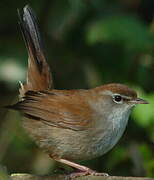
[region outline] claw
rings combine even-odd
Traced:
[[[90,175],[95,176],[110,176],[106,173],[100,173],[90,169],[86,171],[84,171],[74,172],[69,175],[70,179],[72,179],[82,176],[86,176]]]

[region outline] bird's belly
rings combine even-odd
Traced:
[[[106,130],[100,128],[97,133],[97,130],[92,132],[92,130],[85,132],[72,132],[74,133],[67,136],[63,136],[64,139],[62,140],[61,138],[61,142],[58,146],[59,152],[62,152],[62,158],[64,158],[72,160],[86,160],[95,158],[100,156],[104,154],[110,150],[118,141],[122,135],[125,129],[127,122],[128,118],[127,120],[126,118],[122,125],[116,124],[108,126]],[[67,140],[66,137],[69,137]]]
[[[117,142],[121,136],[126,126],[127,122],[127,121],[122,119],[123,123],[108,123],[105,127],[105,129],[100,129],[81,131],[75,131],[67,129],[59,128],[55,128],[51,126],[46,125],[39,121],[33,121],[29,119],[29,120],[24,121],[24,128],[28,131],[30,135],[36,142],[40,148],[41,148],[50,154],[57,157],[72,160],[85,160],[92,159],[101,155],[102,155],[110,150]]]

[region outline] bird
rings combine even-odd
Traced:
[[[85,166],[76,163],[77,159],[82,161],[96,158],[105,154],[115,146],[125,130],[132,109],[138,104],[148,104],[148,102],[138,97],[136,91],[135,91],[127,86],[119,83],[111,83],[88,89],[59,90],[54,88],[53,80],[50,68],[49,68],[44,51],[44,44],[40,32],[36,16],[30,5],[27,5],[23,8],[22,13],[18,10],[20,28],[28,51],[28,63],[27,78],[25,83],[20,83],[19,96],[19,101],[15,104],[7,106],[9,108],[21,112],[24,117],[22,123],[29,136],[35,141],[39,148],[48,153],[51,158],[58,162],[60,162],[70,166],[78,170],[80,174],[89,175],[87,174],[96,175],[108,175],[105,173],[100,173]]]

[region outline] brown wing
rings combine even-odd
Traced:
[[[85,96],[80,94],[82,93],[78,93],[77,94],[78,90],[72,91],[69,90],[69,93],[66,89],[65,91],[52,90],[50,91],[38,92],[28,91],[25,96],[23,101],[20,102],[11,107],[22,112],[23,112],[26,117],[41,121],[49,125],[59,127],[71,129],[76,130],[84,130],[85,128],[90,126],[91,119],[89,119],[93,116],[91,114],[91,110],[89,106],[85,101]]]

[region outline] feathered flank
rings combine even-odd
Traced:
[[[31,90],[35,91],[46,90],[52,88],[53,88],[53,84],[51,75],[49,67],[46,61],[46,58],[44,52],[44,48],[42,40],[40,34],[37,22],[37,20],[34,13],[31,8],[27,5],[23,10],[22,14],[21,14],[18,9],[19,23],[20,27],[28,52],[28,65],[27,80],[25,84],[19,83],[21,84],[20,93],[20,97],[24,97],[24,95],[27,91]]]

